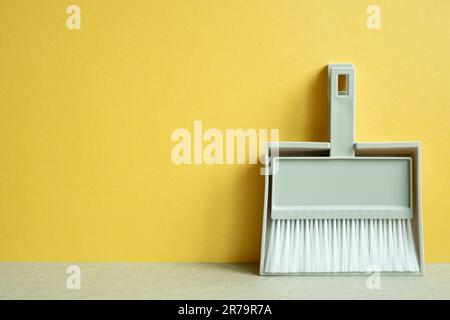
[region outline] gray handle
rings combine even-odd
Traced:
[[[355,101],[355,70],[353,64],[330,64],[328,67],[329,89],[330,137],[330,157],[354,157],[354,123]]]

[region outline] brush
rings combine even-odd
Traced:
[[[388,272],[418,272],[419,268],[414,242],[410,219],[275,219],[271,221],[268,242],[268,252],[264,268],[266,273],[304,273],[361,272],[375,271]]]

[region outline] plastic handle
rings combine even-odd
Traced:
[[[330,157],[354,157],[354,123],[355,101],[355,70],[353,64],[328,64],[329,90],[330,133]]]

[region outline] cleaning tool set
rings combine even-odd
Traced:
[[[261,253],[260,274],[318,274],[345,273],[365,274],[370,271],[398,274],[423,274],[423,253],[420,166],[420,142],[354,143],[355,71],[353,64],[333,64],[328,66],[329,89],[330,142],[271,142],[266,145],[265,155],[268,166],[265,178],[265,196]]]

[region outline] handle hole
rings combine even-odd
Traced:
[[[337,91],[337,95],[340,96],[348,96],[349,94],[349,74],[338,74],[338,79]]]

